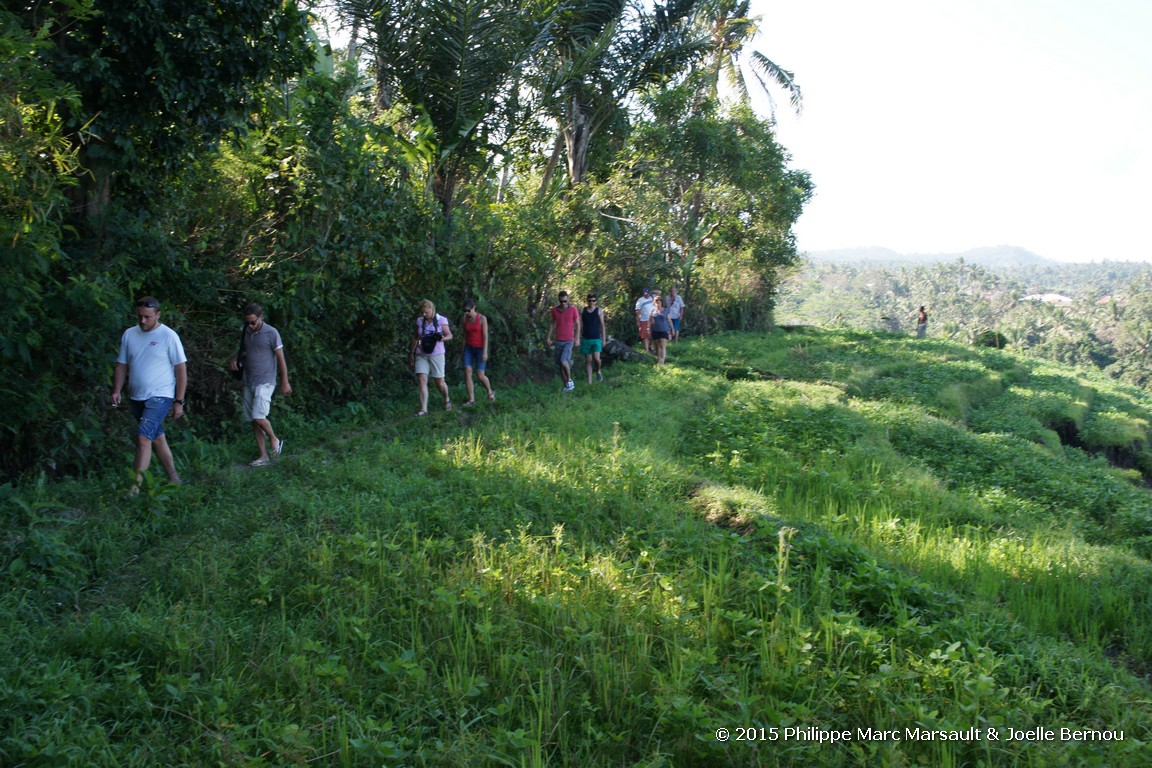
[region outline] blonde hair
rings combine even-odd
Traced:
[[[436,312],[435,306],[432,301],[426,299],[421,301],[420,305],[422,313],[426,309],[431,309],[434,315]]]

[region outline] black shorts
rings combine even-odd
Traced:
[[[655,340],[669,340],[669,332],[665,331],[651,331],[651,338]]]

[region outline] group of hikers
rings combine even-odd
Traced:
[[[571,303],[568,291],[559,291],[558,303],[550,308],[547,341],[562,381],[562,392],[571,392],[576,388],[572,373],[572,357],[578,339],[584,360],[588,385],[603,380],[602,353],[607,341],[607,316],[594,292],[586,295],[584,308],[579,310]],[[420,404],[415,416],[428,415],[429,377],[443,396],[445,411],[451,411],[453,406],[445,377],[446,342],[454,338],[447,318],[439,314],[431,301],[423,300],[411,341],[409,362],[416,376]],[[660,291],[646,288],[634,306],[638,331],[645,350],[655,356],[657,364],[665,364],[667,343],[678,339],[685,310],[684,300],[673,286],[666,307]],[[473,374],[484,385],[489,401],[495,401],[495,393],[486,372],[489,350],[488,319],[477,311],[475,299],[465,301],[461,325],[464,330],[463,362],[468,399],[463,405],[475,405]]]
[[[162,423],[169,413],[177,420],[183,417],[187,384],[187,360],[181,339],[174,330],[160,322],[160,301],[147,295],[134,303],[137,323],[123,332],[113,378],[111,406],[119,408],[126,388],[130,412],[137,421],[133,484],[128,495],[138,494],[154,453],[171,483],[182,484]],[[236,352],[227,365],[243,386],[242,407],[244,421],[250,422],[258,453],[248,466],[264,467],[284,452],[284,436],[277,435],[269,419],[272,398],[278,382],[285,397],[292,393],[282,339],[278,330],[265,322],[262,306],[251,302],[242,311],[244,324]],[[607,342],[607,316],[594,292],[587,294],[582,311],[571,305],[567,291],[559,291],[557,304],[550,308],[550,322],[547,337],[566,392],[575,390],[571,369],[574,344],[579,339],[589,385],[603,379],[601,354]],[[411,339],[409,363],[415,375],[419,401],[416,417],[428,415],[429,377],[443,396],[445,411],[453,410],[445,373],[446,343],[453,339],[450,323],[428,299],[421,304]],[[660,291],[645,288],[635,305],[637,328],[644,348],[661,366],[666,362],[667,344],[678,339],[685,310],[684,299],[672,288],[665,303]],[[464,332],[463,359],[468,407],[475,404],[474,376],[483,386],[490,402],[497,397],[486,372],[489,355],[489,324],[472,299],[467,299],[460,325]]]

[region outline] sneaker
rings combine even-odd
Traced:
[[[568,381],[562,391],[566,392],[573,391],[575,387],[573,381]]]
[[[604,378],[602,372],[597,371],[597,380],[601,382],[605,379]]]

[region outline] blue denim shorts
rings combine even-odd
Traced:
[[[473,368],[479,371],[485,371],[487,361],[483,359],[483,347],[474,347],[465,345],[463,355],[463,365],[468,368]]]
[[[150,440],[154,440],[165,434],[162,424],[163,420],[172,408],[175,399],[164,397],[153,397],[143,401],[131,400],[129,404],[131,414],[138,419],[137,434],[146,437]]]
[[[573,341],[554,341],[554,359],[557,364],[567,365],[571,363],[572,359],[572,354],[574,343]]]

